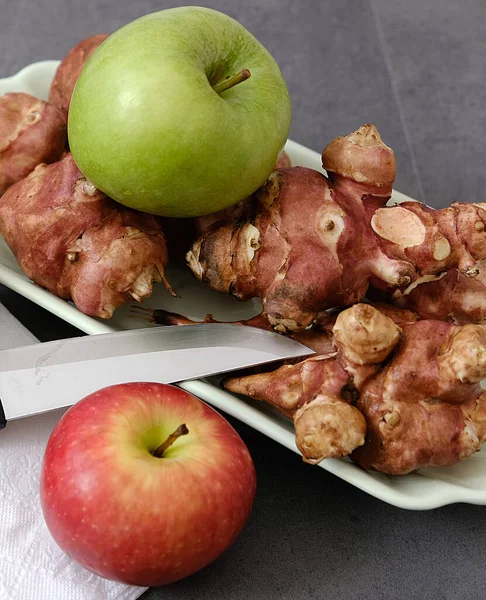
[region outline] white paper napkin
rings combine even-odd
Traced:
[[[50,433],[62,414],[63,410],[11,422],[0,433],[0,600],[132,600],[139,597],[146,589],[108,581],[85,570],[64,554],[52,539],[45,524],[40,506],[39,489],[40,470],[44,451]],[[39,341],[25,328],[0,304],[0,350],[34,343]]]

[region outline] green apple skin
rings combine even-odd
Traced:
[[[69,145],[75,161],[82,172],[95,186],[120,203],[141,211],[169,217],[191,217],[212,213],[232,205],[254,192],[270,174],[287,139],[291,118],[291,105],[287,87],[278,65],[268,51],[239,23],[225,14],[204,7],[183,7],[163,10],[140,18],[122,27],[103,42],[86,64],[76,85],[71,102],[68,120]],[[213,86],[247,68],[251,74],[250,78],[221,93],[214,91]]]

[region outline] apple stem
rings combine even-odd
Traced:
[[[189,433],[189,431],[186,425],[182,424],[171,434],[168,437],[163,443],[152,452],[153,456],[158,458],[162,458],[164,453],[180,436],[185,435]]]
[[[219,94],[250,78],[251,74],[249,70],[245,68],[239,72],[232,76],[228,76],[226,79],[221,82],[214,85],[213,90]]]

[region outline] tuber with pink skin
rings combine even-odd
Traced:
[[[478,323],[486,323],[486,261],[480,261],[477,266],[479,274],[475,277],[468,277],[455,269],[445,272],[435,280],[421,283],[406,294],[401,293],[391,294],[388,299],[395,304],[402,307],[407,307],[414,311],[423,319],[435,319],[449,321],[455,324]]]
[[[153,281],[164,281],[170,290],[164,274],[167,258],[165,239],[158,218],[121,207],[93,186],[78,170],[69,153],[60,161],[49,165],[41,164],[27,177],[11,186],[0,200],[0,232],[15,255],[23,272],[36,283],[62,298],[72,299],[80,311],[88,315],[109,318],[117,307],[133,299],[138,301],[151,294]]]
[[[0,197],[9,186],[25,177],[40,163],[48,163],[56,161],[61,157],[67,142],[66,115],[54,105],[24,93],[9,93],[0,97]]]
[[[374,126],[364,126],[346,138],[333,142],[330,155],[338,157],[336,163],[346,169],[352,155],[359,157],[360,172],[343,175],[337,172],[337,166],[328,160],[325,165],[330,166],[329,174],[337,183],[314,170],[298,167],[275,171],[256,195],[257,199],[253,217],[246,222],[212,229],[198,240],[187,255],[188,263],[195,276],[219,291],[229,292],[243,301],[257,296],[262,300],[264,313],[276,330],[284,332],[302,329],[312,323],[321,311],[331,307],[353,304],[365,296],[371,277],[383,277],[391,286],[406,286],[412,280],[413,270],[408,263],[389,259],[380,251],[369,225],[368,212],[386,203],[390,196],[395,172],[394,153],[383,143]],[[379,155],[378,165],[366,171],[363,155],[373,156]],[[352,251],[359,248],[359,256],[367,259],[359,261]],[[353,174],[359,181],[351,180]]]
[[[338,314],[332,329],[333,352],[309,358],[295,365],[285,365],[273,372],[227,379],[224,386],[230,391],[268,402],[293,419],[296,433],[296,443],[305,461],[315,463],[329,457],[350,455],[353,461],[367,469],[374,469],[391,474],[405,474],[420,468],[452,465],[475,453],[486,440],[486,394],[478,384],[486,375],[486,325],[455,326],[441,321],[408,321],[407,313],[396,314],[401,327],[371,305],[357,304]],[[393,309],[388,309],[388,314],[393,315]]]
[[[76,83],[84,66],[88,60],[101,43],[108,37],[108,34],[95,34],[83,40],[76,45],[69,51],[61,62],[57,69],[49,91],[49,101],[57,106],[66,113],[68,112],[73,91]]]
[[[254,200],[252,196],[249,196],[236,204],[220,211],[197,217],[193,219],[195,237],[198,237],[202,235],[217,224],[228,223],[235,223],[241,220],[245,221],[250,218],[253,211],[253,204]]]
[[[404,327],[400,346],[390,362],[386,364],[377,376],[369,380],[362,390],[356,406],[367,420],[366,443],[352,454],[352,460],[366,469],[373,468],[389,474],[405,474],[420,468],[450,466],[477,452],[486,440],[486,394],[478,384],[486,375],[486,326],[469,324],[462,326],[455,326],[445,322],[424,320]]]
[[[362,251],[362,256],[376,255],[376,275],[384,274],[392,283],[405,285],[411,281],[412,271],[406,263],[400,265],[388,260],[374,243],[372,234],[367,227],[362,204],[358,205],[355,220],[357,227],[345,226],[350,217],[332,197],[324,176],[310,169],[298,167],[275,172],[260,191],[259,202],[255,216],[245,223],[211,229],[194,244],[187,256],[189,266],[197,278],[219,291],[230,293],[242,300],[260,297],[264,313],[276,330],[283,332],[295,331],[309,326],[321,311],[336,306],[349,305],[360,300],[366,293],[372,274],[366,261],[359,262],[357,256],[352,255],[353,244]],[[344,268],[342,261],[346,262],[349,268]]]
[[[450,207],[438,210],[432,209],[417,202],[404,202],[397,206],[382,208],[375,211],[371,220],[371,226],[381,247],[387,255],[407,261],[414,265],[417,272],[414,282],[422,278],[455,268],[466,277],[475,277],[479,274],[478,262],[486,258],[486,204],[453,203]]]
[[[367,380],[378,372],[382,363],[388,356],[399,340],[400,328],[389,318],[368,304],[357,304],[332,318],[333,324],[323,348],[327,353],[313,356],[293,365],[285,365],[272,372],[227,379],[224,385],[230,391],[268,402],[294,420],[296,443],[306,462],[317,463],[326,458],[346,456],[365,442],[366,420],[354,405],[359,397],[359,389]],[[300,332],[295,337],[304,343],[298,336],[307,332]]]
[[[256,194],[250,215],[245,222],[214,225],[195,242],[187,255],[188,264],[195,276],[216,290],[232,294],[242,300],[259,297],[263,305],[263,313],[277,331],[290,332],[305,328],[315,320],[321,311],[334,307],[349,306],[365,297],[370,285],[387,290],[406,291],[423,280],[455,268],[470,278],[478,275],[477,263],[486,257],[485,205],[455,204],[438,212],[418,203],[411,202],[392,207],[384,207],[391,196],[395,172],[394,153],[384,144],[374,125],[365,125],[350,135],[333,140],[321,155],[328,177],[310,169],[299,167],[276,170]]]

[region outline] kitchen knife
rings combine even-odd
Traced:
[[[133,381],[153,381],[167,383],[199,378],[288,358],[310,355],[314,352],[302,344],[276,333],[240,325],[212,323],[169,327],[157,327],[78,337],[36,344],[8,350],[0,351],[0,428],[5,426],[7,421],[70,406],[85,396],[108,385]]]

